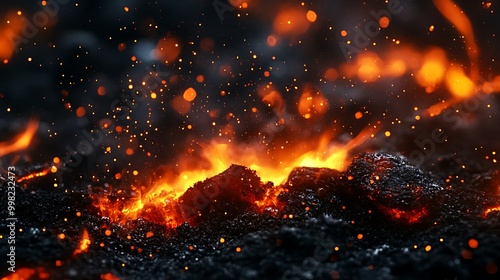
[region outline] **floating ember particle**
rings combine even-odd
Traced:
[[[180,55],[181,49],[178,39],[171,37],[164,37],[158,42],[157,47],[154,53],[155,57],[165,63],[168,63],[173,61]]]
[[[106,94],[106,88],[103,86],[99,86],[97,90],[98,95],[101,96],[105,96]]]
[[[470,239],[468,242],[469,247],[473,249],[475,249],[479,246],[479,242],[475,239]]]
[[[278,41],[277,37],[274,35],[269,35],[267,38],[267,43],[269,47],[275,47]]]
[[[188,113],[190,111],[191,107],[191,103],[183,98],[183,96],[176,96],[172,101],[172,105],[173,109],[179,113],[179,114],[184,115]]]
[[[427,208],[430,203],[435,203],[439,196],[444,191],[444,187],[434,178],[427,174],[417,167],[413,165],[404,157],[385,153],[377,152],[379,153],[364,153],[356,156],[348,169],[347,174],[353,178],[352,183],[352,192],[356,194],[360,193],[383,212],[393,218],[404,220],[408,222],[414,222],[427,215]]]
[[[184,99],[189,102],[193,101],[196,97],[197,94],[196,93],[195,89],[191,87],[190,87],[184,91],[183,96]]]
[[[84,107],[81,107],[77,108],[76,112],[76,116],[80,118],[84,116],[85,116],[86,112],[85,108]]]
[[[278,12],[275,19],[273,26],[275,31],[280,34],[286,35],[290,35],[294,36],[303,34],[308,30],[310,23],[306,17],[304,17],[304,11],[300,9],[294,8],[287,8]]]
[[[379,19],[379,24],[381,28],[387,28],[389,26],[390,22],[389,18],[385,16],[384,16]]]
[[[317,19],[317,15],[314,11],[310,10],[306,13],[306,17],[309,22],[311,22],[311,23],[316,21]]]

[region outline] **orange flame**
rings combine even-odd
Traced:
[[[12,140],[0,143],[0,157],[12,153],[26,149],[29,145],[35,134],[38,128],[38,121],[34,120],[30,120],[24,132],[23,132]]]
[[[80,241],[80,243],[79,248],[78,248],[74,251],[73,255],[77,255],[81,253],[87,252],[91,242],[89,235],[86,229],[84,229],[82,237]]]
[[[279,185],[284,183],[292,169],[297,166],[320,167],[326,167],[343,171],[346,167],[347,158],[351,150],[362,144],[375,135],[376,130],[367,128],[346,144],[331,144],[331,135],[325,134],[321,137],[315,149],[307,150],[299,154],[290,153],[275,160],[270,160],[268,156],[262,156],[267,153],[254,145],[239,145],[231,143],[213,142],[204,146],[201,152],[205,168],[199,166],[191,167],[184,156],[176,166],[182,171],[175,175],[165,174],[164,178],[152,186],[150,190],[138,196],[138,199],[124,204],[120,201],[116,203],[111,201],[106,197],[98,199],[98,206],[103,216],[109,217],[111,221],[124,224],[129,220],[135,219],[144,214],[148,215],[150,221],[163,224],[170,227],[175,227],[185,221],[179,215],[176,209],[177,199],[190,187],[196,183],[223,172],[232,164],[244,165],[253,170],[261,177],[263,182],[272,182],[277,186],[268,190],[265,198],[255,202],[256,206],[261,210],[271,207],[276,208],[278,204],[277,197],[283,190]]]

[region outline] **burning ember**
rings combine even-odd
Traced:
[[[459,3],[449,0],[421,2],[397,0],[362,3],[236,0],[201,3],[179,2],[76,3],[53,0],[30,4],[5,4],[0,25],[0,61],[3,72],[0,88],[1,115],[0,160],[1,207],[0,254],[7,257],[0,279],[350,279],[497,279],[499,262],[500,182],[497,153],[500,71],[495,51],[499,45],[495,2]]]

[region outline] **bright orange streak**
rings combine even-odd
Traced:
[[[457,99],[452,99],[450,100],[445,100],[447,101],[437,103],[425,110],[424,115],[432,117],[437,116],[443,112],[443,111],[459,102],[458,101]]]
[[[500,211],[500,206],[496,206],[498,207],[494,207],[486,209],[484,213],[484,216],[486,216],[490,213],[492,212],[496,212]]]
[[[486,82],[481,85],[481,90],[486,94],[490,94],[496,92],[500,92],[500,76],[497,76],[491,81]]]
[[[22,177],[17,180],[18,183],[36,178],[45,176],[46,175],[51,171],[51,167],[48,168],[41,171],[32,173]]]
[[[465,45],[470,62],[470,66],[471,66],[469,78],[474,82],[478,81],[479,75],[479,49],[476,42],[472,26],[470,21],[468,18],[453,1],[449,0],[433,0],[433,3],[445,18],[452,23],[465,39]]]
[[[4,156],[8,154],[26,149],[29,145],[38,128],[38,121],[34,120],[30,120],[25,131],[16,137],[12,140],[0,143],[0,156]]]
[[[81,241],[80,242],[79,248],[78,248],[74,251],[73,255],[77,255],[81,253],[89,251],[88,250],[88,248],[91,243],[91,241],[88,233],[86,229],[84,229],[84,230]]]

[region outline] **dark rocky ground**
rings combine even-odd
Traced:
[[[16,193],[16,210],[18,231],[16,237],[16,268],[34,268],[34,277],[45,276],[41,271],[48,273],[50,279],[109,279],[110,273],[122,279],[497,279],[500,260],[500,212],[493,212],[484,217],[484,209],[500,204],[496,172],[476,170],[468,172],[453,167],[459,165],[456,158],[442,158],[437,160],[440,172],[428,173],[412,165],[403,158],[385,153],[371,153],[356,156],[346,173],[328,169],[299,168],[293,171],[284,187],[289,190],[279,196],[280,206],[278,210],[260,212],[242,202],[249,192],[262,193],[261,188],[246,189],[244,195],[235,199],[244,187],[230,185],[211,200],[204,213],[196,222],[196,226],[186,223],[173,230],[141,219],[132,221],[123,226],[114,224],[100,215],[93,198],[101,187],[97,186],[91,189],[85,184],[55,188],[50,185],[50,176],[30,181],[27,186],[20,186]],[[202,190],[208,183],[223,180],[230,182],[232,177],[246,177],[255,184],[260,180],[253,171],[233,165],[229,170],[194,187]],[[396,208],[410,211],[424,207],[426,213],[415,222],[411,222],[402,215],[398,218],[386,211]],[[92,242],[88,251],[77,255],[72,254],[78,246],[84,229],[88,231]],[[217,210],[219,206],[235,210],[228,217]],[[5,240],[6,221],[2,221],[0,227]],[[471,248],[470,239],[477,240],[478,248]],[[1,246],[0,255],[7,255],[6,246]],[[6,205],[6,195],[1,195],[1,205]],[[370,183],[370,176],[378,176],[379,180]],[[2,217],[8,215],[3,207],[0,211]],[[2,262],[2,274],[6,272],[6,264]],[[268,188],[269,184],[257,183],[261,187]],[[60,233],[66,234],[64,239],[57,238]]]

